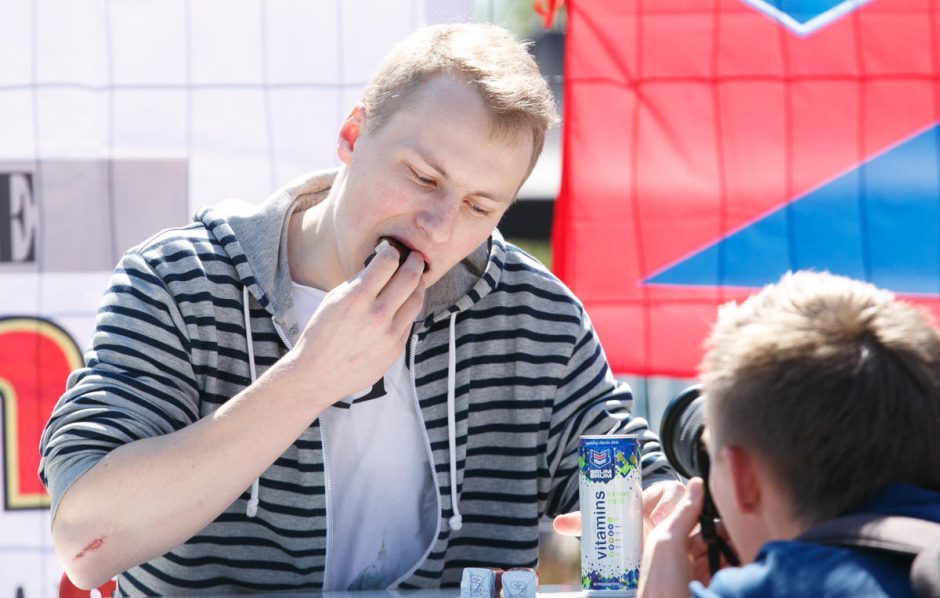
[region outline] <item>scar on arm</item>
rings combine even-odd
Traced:
[[[94,540],[87,545],[75,556],[75,561],[81,558],[88,552],[93,551],[98,549],[102,546],[104,542],[104,538],[102,537]]]

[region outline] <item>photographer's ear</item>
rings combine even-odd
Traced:
[[[720,452],[720,458],[726,461],[728,468],[733,489],[733,495],[737,509],[741,514],[748,515],[754,514],[759,508],[761,501],[761,492],[760,475],[758,470],[759,464],[753,455],[746,450],[737,446],[729,445],[722,448]]]

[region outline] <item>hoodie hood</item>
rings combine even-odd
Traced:
[[[326,199],[339,168],[306,173],[275,192],[258,206],[239,200],[226,200],[214,207],[199,209],[195,218],[214,231],[235,264],[241,278],[252,295],[272,316],[293,344],[299,336],[300,327],[293,314],[287,233],[290,217],[297,212],[308,209]],[[430,325],[466,309],[495,288],[503,262],[504,245],[500,233],[495,230],[489,238],[427,290],[422,318],[424,326]]]

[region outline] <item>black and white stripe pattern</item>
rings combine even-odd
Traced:
[[[535,567],[538,555],[538,519],[577,509],[577,442],[580,434],[619,432],[641,434],[645,482],[673,477],[645,420],[629,417],[632,401],[628,389],[614,380],[583,307],[557,279],[521,250],[503,242],[495,233],[486,270],[469,292],[448,310],[431,315],[418,327],[412,372],[430,442],[441,499],[440,531],[426,561],[400,587],[414,588],[458,585],[463,566]],[[242,308],[242,287],[248,285],[255,357],[259,375],[285,352],[270,299],[258,281],[272,272],[256,274],[231,229],[217,211],[205,210],[198,224],[162,233],[123,256],[104,297],[86,367],[74,373],[43,434],[41,475],[53,498],[53,509],[68,486],[109,451],[130,441],[175,431],[207,415],[250,383]],[[150,562],[123,573],[119,590],[126,595],[186,594],[200,592],[319,589],[325,572],[326,508],[320,434],[316,421],[261,477],[258,515],[250,520],[245,514],[247,492],[189,542]],[[450,480],[447,419],[448,317],[456,312],[456,481]],[[464,526],[457,532],[448,528],[450,485],[455,482]]]

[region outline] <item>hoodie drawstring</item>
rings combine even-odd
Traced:
[[[456,371],[455,326],[457,313],[453,313],[450,318],[448,354],[448,376],[447,399],[448,421],[448,432],[450,463],[450,495],[453,514],[449,520],[450,528],[455,531],[462,529],[462,517],[458,509],[457,488],[456,426],[455,421],[455,387]]]
[[[243,287],[243,305],[244,323],[246,332],[247,348],[250,378],[252,384],[257,380],[253,347],[253,337],[250,322],[249,295],[247,285]],[[256,478],[252,484],[250,497],[246,509],[246,513],[247,517],[252,518],[256,516],[259,503],[259,484],[260,478]]]

